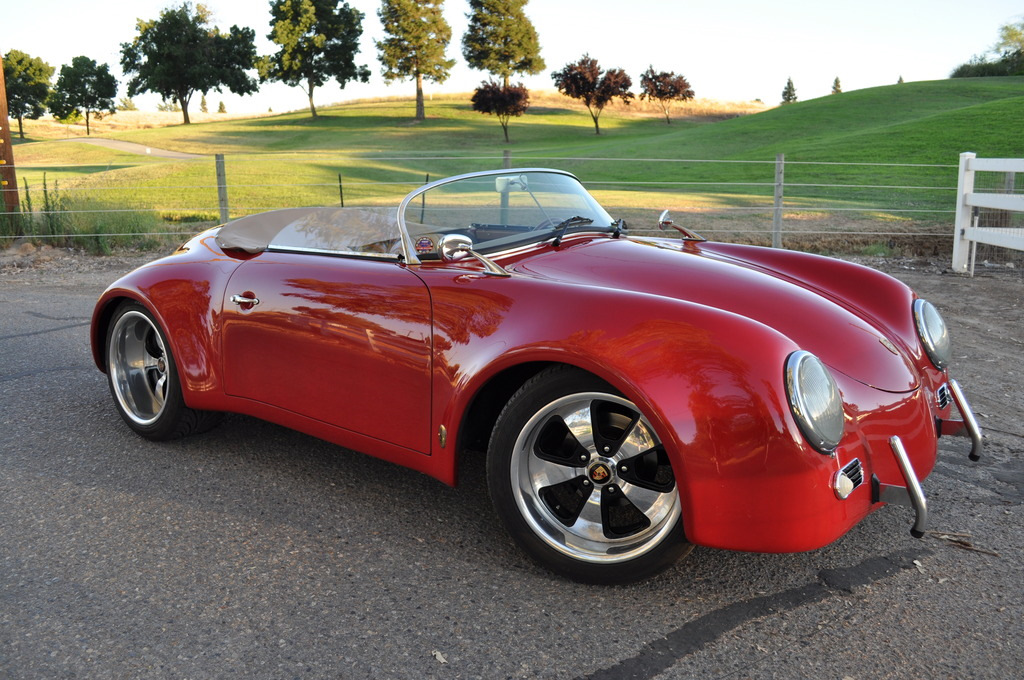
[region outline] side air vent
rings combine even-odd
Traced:
[[[853,489],[858,487],[864,482],[864,474],[861,462],[859,459],[855,459],[843,467],[842,473],[850,479],[853,483]]]
[[[936,394],[938,405],[940,409],[946,408],[951,402],[951,396],[948,384],[943,384],[938,390]]]

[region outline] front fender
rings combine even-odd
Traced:
[[[603,290],[524,277],[444,281],[425,272],[435,308],[435,348],[434,403],[440,407],[436,419],[454,432],[477,395],[493,378],[524,364],[557,363],[573,365],[601,377],[637,405],[651,421],[669,452],[679,485],[686,533],[696,543],[721,544],[714,516],[723,508],[749,505],[745,485],[732,482],[764,474],[793,476],[811,474],[828,480],[833,462],[808,448],[790,414],[782,372],[786,356],[798,348],[790,339],[762,324],[731,313],[675,299],[621,290]]]
[[[109,287],[100,297],[94,309],[90,334],[94,361],[101,371],[106,371],[106,335],[116,307],[122,300],[134,300],[148,309],[164,331],[176,362],[184,400],[189,407],[199,409],[217,409],[222,389],[222,370],[218,352],[220,320],[224,286],[238,261],[225,257],[209,257],[211,250],[204,248],[183,248],[175,254],[148,264],[124,276]],[[205,240],[196,238],[197,245]]]

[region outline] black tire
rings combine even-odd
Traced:
[[[155,441],[171,440],[207,430],[219,423],[223,414],[216,412],[193,410],[185,405],[175,362],[164,332],[148,310],[137,302],[123,302],[115,311],[107,331],[105,344],[108,384],[116,406],[122,418],[132,430],[143,437]]]
[[[634,405],[599,378],[572,367],[557,366],[542,371],[519,389],[500,414],[487,453],[487,479],[492,502],[505,528],[520,547],[548,569],[578,581],[618,585],[645,579],[666,569],[692,549],[684,534],[678,490],[669,460],[654,429]]]

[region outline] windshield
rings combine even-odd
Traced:
[[[422,259],[437,258],[437,242],[446,234],[461,234],[470,238],[476,251],[488,253],[550,239],[575,231],[611,231],[615,221],[586,191],[575,177],[557,171],[508,171],[476,174],[441,183],[406,198],[400,216],[417,256]]]

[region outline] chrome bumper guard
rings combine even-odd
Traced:
[[[892,436],[889,442],[905,482],[906,486],[889,485],[881,483],[876,477],[872,476],[872,488],[873,502],[881,502],[909,506],[915,510],[916,518],[910,533],[917,538],[923,538],[927,525],[927,502],[917,477],[902,442],[898,436]]]
[[[940,421],[940,434],[944,435],[967,436],[972,440],[972,446],[969,456],[970,460],[976,461],[980,459],[983,446],[982,441],[982,433],[974,414],[957,380],[951,379],[948,384],[955,405],[961,415],[962,421],[946,420]]]
[[[905,482],[905,486],[890,485],[881,483],[876,476],[872,476],[872,501],[909,506],[915,510],[916,518],[910,533],[917,538],[923,538],[927,525],[927,502],[915,472],[900,438],[895,435],[888,440]],[[945,435],[967,436],[973,441],[969,457],[973,462],[980,459],[982,448],[982,433],[972,410],[958,382],[952,379],[947,383],[954,402],[962,417],[962,421],[940,420],[940,434]]]

